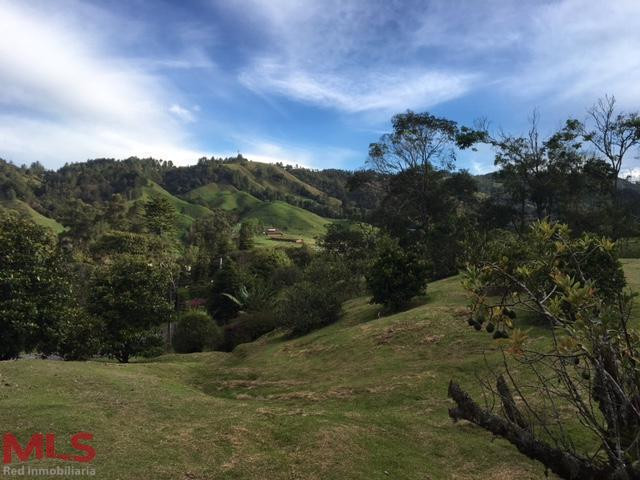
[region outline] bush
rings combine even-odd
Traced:
[[[178,353],[188,353],[199,352],[218,347],[222,340],[222,332],[215,322],[205,311],[193,310],[187,312],[181,316],[173,335],[172,342],[174,350]]]
[[[267,312],[257,312],[242,315],[237,319],[223,328],[224,338],[221,349],[225,351],[233,351],[237,345],[254,341],[263,335],[273,330],[279,326],[277,318],[273,313]]]
[[[281,324],[290,326],[292,335],[302,335],[321,327],[334,323],[339,320],[344,297],[334,285],[317,283],[305,280],[287,289],[279,305],[278,314]]]
[[[221,324],[226,324],[232,319],[236,317],[241,308],[243,299],[246,295],[246,288],[247,280],[246,276],[232,259],[226,259],[223,264],[222,268],[216,272],[211,286],[207,309],[212,316]]]
[[[625,286],[626,282],[615,243],[591,234],[585,234],[576,239],[571,237],[571,232],[566,225],[544,222],[535,222],[529,232],[519,237],[507,232],[499,232],[483,244],[478,245],[475,253],[470,259],[469,264],[473,266],[497,265],[504,274],[499,274],[492,270],[483,271],[480,277],[486,292],[495,292],[508,291],[514,278],[522,279],[533,292],[545,292],[554,286],[553,277],[557,272],[561,272],[581,282],[587,278],[595,289],[595,293],[606,303],[613,302]],[[554,250],[550,249],[549,244],[553,241]],[[545,261],[552,256],[553,262]]]
[[[89,316],[83,312],[78,312],[76,315],[61,322],[58,340],[57,353],[65,360],[71,360],[76,361],[83,360],[87,360],[97,354],[100,348],[100,338],[101,332],[99,323],[96,319]]]
[[[378,303],[382,304],[391,311],[396,311],[406,305],[409,300],[425,291],[428,272],[428,266],[423,260],[405,251],[394,241],[388,240],[381,248],[376,259],[366,275],[367,285],[372,295],[372,303]]]
[[[264,249],[262,250],[258,250],[251,256],[249,268],[250,272],[264,279],[272,279],[276,272],[290,268],[293,264],[292,260],[287,255],[282,249]]]

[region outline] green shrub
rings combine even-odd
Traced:
[[[372,303],[378,303],[382,304],[391,311],[396,311],[405,306],[411,298],[424,292],[426,287],[426,281],[429,269],[426,263],[420,258],[404,250],[394,241],[388,240],[380,249],[378,255],[366,276],[367,285],[372,295]]]
[[[205,311],[193,310],[187,312],[181,316],[179,320],[173,335],[172,342],[174,350],[178,353],[188,353],[199,352],[218,347],[222,340],[222,332],[215,322]]]
[[[220,349],[226,351],[233,351],[237,345],[251,342],[255,340],[278,327],[278,321],[275,315],[269,312],[257,312],[242,315],[237,319],[231,323],[226,325],[223,330],[224,334],[224,339]]]
[[[305,334],[316,329],[337,322],[340,317],[344,296],[334,286],[305,280],[300,282],[285,290],[283,298],[278,307],[278,314],[281,324],[286,325],[291,328],[291,334],[295,336]]]
[[[57,353],[65,360],[72,360],[76,361],[89,359],[98,353],[100,346],[101,327],[98,321],[83,312],[78,312],[77,314],[61,322],[58,338]]]
[[[613,301],[626,285],[616,246],[613,242],[591,234],[584,234],[578,238],[572,238],[570,229],[566,225],[544,222],[536,222],[531,227],[530,231],[520,237],[507,232],[501,232],[477,248],[474,256],[470,259],[469,264],[473,266],[496,265],[506,274],[499,274],[492,270],[482,271],[481,278],[485,293],[509,291],[514,278],[525,279],[532,292],[545,292],[554,286],[553,276],[559,271],[581,282],[588,280],[595,289],[596,294],[606,303]],[[546,261],[552,255],[554,262]],[[548,248],[552,241],[554,249]]]

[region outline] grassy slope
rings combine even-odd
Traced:
[[[543,468],[525,458],[507,443],[463,422],[454,426],[448,418],[446,391],[449,379],[454,377],[473,392],[474,372],[482,368],[483,351],[489,350],[488,361],[497,361],[494,342],[469,328],[454,312],[466,302],[457,277],[430,284],[427,303],[390,317],[378,318],[378,309],[363,298],[347,302],[343,321],[293,341],[275,334],[237,348],[235,352],[164,356],[151,362],[126,365],[98,362],[81,363],[34,360],[0,362],[0,423],[5,431],[17,432],[22,440],[34,432],[43,431],[64,434],[83,430],[93,432],[98,455],[94,463],[102,479],[342,479],[543,479]],[[640,260],[626,260],[625,265],[633,287],[640,285]],[[540,338],[542,331],[534,327],[529,334]]]
[[[177,225],[180,232],[185,232],[191,225],[195,219],[212,213],[209,209],[201,205],[194,204],[174,196],[155,183],[150,181],[148,185],[143,188],[143,195],[135,202],[146,202],[152,194],[160,195],[166,198],[171,202],[178,212],[177,219]]]
[[[29,205],[23,201],[17,200],[9,201],[0,201],[0,206],[9,209],[17,211],[24,215],[31,218],[34,222],[40,225],[51,229],[55,234],[61,233],[65,227],[53,219],[45,216],[36,211]]]
[[[253,209],[244,215],[244,219],[255,218],[261,220],[266,227],[272,226],[280,228],[289,233],[305,235],[310,237],[323,234],[326,226],[330,221],[311,212],[281,201],[276,201],[272,202],[266,202]]]
[[[318,189],[300,180],[285,169],[274,165],[250,161],[245,164],[235,164],[233,163],[225,164],[225,168],[236,171],[243,174],[249,182],[252,188],[260,190],[268,188],[278,191],[284,194],[290,194],[300,199],[307,198],[299,195],[296,190],[301,189],[313,196],[325,196],[328,204],[338,208],[342,202],[338,199],[327,195]],[[280,173],[289,184],[293,185],[297,188],[291,189],[282,182],[276,179],[270,178],[269,171],[274,170]],[[260,176],[259,172],[263,173]]]
[[[195,189],[186,194],[184,197],[188,201],[205,205],[210,208],[218,208],[229,211],[236,211],[241,215],[261,204],[263,202],[246,192],[240,191],[233,186],[221,185],[211,183]]]

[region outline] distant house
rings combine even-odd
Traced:
[[[273,236],[283,236],[284,234],[282,231],[274,227],[270,227],[265,230],[265,234],[270,237]]]
[[[297,237],[286,236],[284,232],[283,232],[277,228],[273,227],[269,227],[264,230],[264,234],[271,240],[276,241],[296,243],[302,244],[305,241],[301,238]]]

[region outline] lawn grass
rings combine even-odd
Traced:
[[[464,422],[454,425],[447,416],[447,384],[452,377],[475,393],[475,373],[482,368],[484,351],[490,362],[497,360],[496,343],[471,328],[456,314],[466,301],[457,277],[430,283],[427,296],[414,308],[388,317],[379,317],[379,307],[362,298],[346,302],[342,321],[297,339],[290,340],[275,332],[253,343],[239,346],[233,353],[210,353],[164,356],[153,360],[123,365],[106,362],[64,362],[33,360],[0,362],[0,425],[24,441],[34,432],[55,432],[61,437],[80,430],[94,432],[97,456],[93,464],[100,479],[439,479],[544,479],[543,467],[527,459],[506,442]],[[624,261],[630,284],[637,289],[640,283],[640,260]],[[54,465],[56,461],[32,461],[41,465]]]

